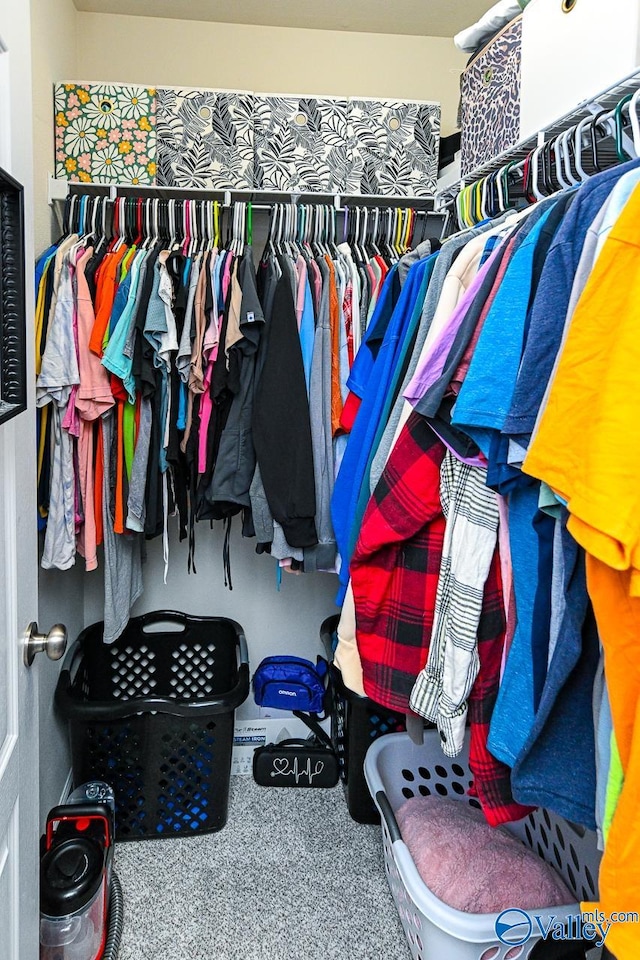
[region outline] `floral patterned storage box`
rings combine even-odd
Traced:
[[[55,162],[56,176],[76,182],[154,184],[156,179],[156,92],[154,88],[128,85],[67,83],[55,85]]]

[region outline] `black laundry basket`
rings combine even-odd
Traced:
[[[56,688],[55,704],[69,726],[74,786],[97,778],[111,784],[116,797],[116,830],[118,841],[191,835],[221,830],[227,819],[235,708],[245,700],[249,691],[249,667],[246,641],[241,626],[228,618],[196,617],[173,611],[157,611],[132,619],[121,637],[110,646],[103,643],[103,622],[86,627],[69,651]]]
[[[357,822],[364,824],[375,824],[380,822],[380,816],[369,792],[364,773],[364,761],[369,746],[381,736],[406,730],[405,715],[384,708],[369,698],[360,696],[346,687],[339,669],[331,662],[331,733],[333,744],[339,760],[340,774],[350,815]],[[321,625],[320,635],[329,661],[333,658],[333,640],[340,617],[335,615],[326,619]]]

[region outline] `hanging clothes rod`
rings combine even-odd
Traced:
[[[67,194],[61,218],[62,231],[136,238],[161,236],[175,239],[179,234],[189,242],[199,243],[213,239],[218,246],[224,233],[244,238],[239,242],[252,244],[254,206],[269,214],[269,238],[277,228],[279,234],[288,235],[290,239],[324,235],[332,242],[338,242],[337,216],[342,212],[326,203],[278,203],[254,205],[251,201],[237,200],[226,208],[216,199],[162,198],[130,194],[113,199],[104,193],[80,191]],[[369,238],[380,237],[383,232],[399,241],[404,237],[407,247],[414,236],[415,224],[420,220],[422,225],[417,234],[416,244],[430,236],[441,236],[448,220],[443,215],[416,209],[410,206],[366,206],[354,204],[343,208],[340,231],[344,241],[354,234],[364,243]],[[437,218],[439,230],[429,230],[429,218]]]
[[[577,122],[534,146],[524,157],[511,159],[503,165],[495,167],[484,176],[460,187],[456,195],[445,201],[443,206],[454,204],[459,227],[468,227],[512,209],[519,209],[560,191],[575,187],[597,173],[640,156],[640,84],[634,92],[627,92],[617,102],[609,101],[602,109],[589,112]]]
[[[510,148],[500,155],[471,171],[436,194],[436,210],[442,210],[455,206],[457,198],[461,191],[468,187],[473,186],[492,176],[497,177],[508,165],[510,174],[514,177],[518,173],[522,173],[526,162],[533,152],[558,141],[584,122],[585,125],[600,114],[600,121],[605,113],[604,121],[611,120],[619,103],[630,98],[640,90],[640,70],[636,70],[605,90],[577,104],[575,108],[554,122]]]
[[[434,196],[388,196],[369,194],[286,192],[246,190],[208,190],[150,185],[83,183],[48,177],[48,203],[63,202],[70,193],[86,193],[92,195],[107,195],[112,199],[121,196],[149,196],[167,199],[219,200],[225,208],[237,201],[253,202],[254,209],[260,209],[265,202],[270,210],[273,203],[287,201],[298,203],[328,203],[341,212],[352,202],[368,205],[409,206],[429,211],[434,211]]]

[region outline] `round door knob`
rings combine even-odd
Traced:
[[[31,666],[37,653],[45,652],[50,660],[56,661],[61,659],[66,651],[68,635],[66,626],[59,624],[54,625],[47,634],[39,633],[37,622],[31,622],[25,634],[24,651],[24,661],[26,666]]]

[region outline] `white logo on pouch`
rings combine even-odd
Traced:
[[[282,695],[292,697],[297,697],[297,695],[295,691],[281,689],[277,691],[279,695]]]
[[[314,778],[322,773],[325,765],[323,761],[317,760],[313,772],[311,766],[311,758],[307,758],[305,766],[300,769],[297,756],[296,756],[292,766],[287,758],[275,758],[273,761],[273,769],[270,775],[272,777],[279,776],[293,776],[297,785],[303,778],[307,777],[310,786]]]

